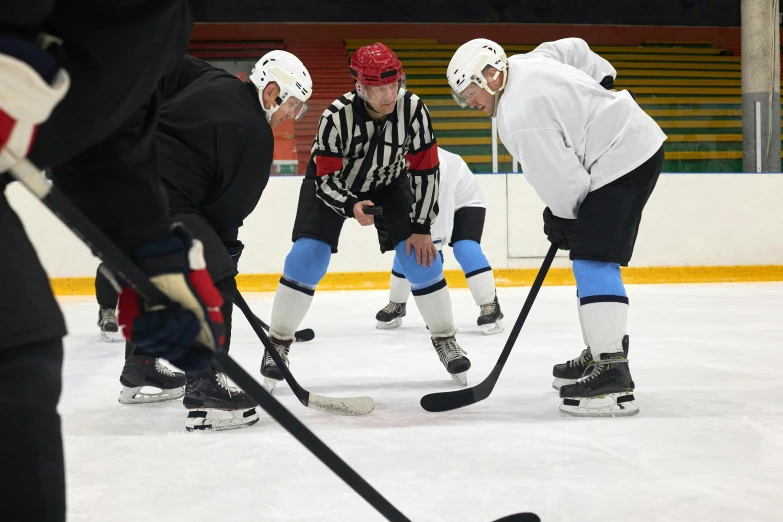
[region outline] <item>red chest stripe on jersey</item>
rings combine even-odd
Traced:
[[[326,156],[316,156],[317,176],[321,177],[325,175],[331,174],[342,169],[342,158]]]
[[[421,151],[415,154],[407,154],[406,157],[409,163],[409,170],[415,171],[418,170],[429,170],[439,165],[437,144],[433,144],[430,148]]]

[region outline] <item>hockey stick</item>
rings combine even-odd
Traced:
[[[295,395],[304,406],[328,413],[340,415],[365,415],[373,411],[375,404],[371,397],[360,397],[332,398],[312,393],[302,387],[296,380],[288,368],[262,328],[258,319],[253,313],[241,293],[237,292],[234,302],[242,311],[246,318],[268,352],[274,360]]]
[[[121,251],[80,211],[55,187],[43,178],[39,170],[27,160],[20,160],[10,171],[12,176],[19,181],[45,205],[111,269],[132,286],[139,296],[150,304],[170,304],[171,302],[125,254]],[[226,353],[221,351],[213,353],[213,358],[230,378],[251,397],[273,418],[339,477],[388,520],[394,522],[409,522],[411,521],[387,500],[270,394]]]
[[[27,160],[22,159],[10,170],[11,176],[23,185],[48,208],[111,269],[125,280],[137,293],[150,304],[171,304],[171,302],[125,254],[121,251],[80,211],[55,187],[43,178],[39,170]],[[390,522],[412,522],[386,499],[269,393],[224,351],[213,353],[213,358],[233,381],[252,398],[277,422],[359,495]],[[529,519],[528,514],[513,515],[527,518],[511,519],[519,522],[538,522],[538,517]],[[501,520],[507,521],[508,517]]]
[[[519,315],[506,342],[498,361],[488,377],[476,386],[454,391],[429,394],[422,397],[420,403],[423,409],[430,412],[439,412],[448,411],[474,404],[487,398],[491,393],[500,375],[532,306],[554,258],[558,248],[553,244],[547,253],[540,269],[527,297]]]
[[[315,335],[313,330],[308,328],[308,329],[299,330],[295,332],[295,342],[308,342],[314,339]],[[269,326],[262,320],[257,316],[254,315],[255,319],[265,331],[269,332]]]

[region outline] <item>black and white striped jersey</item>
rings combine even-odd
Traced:
[[[369,115],[362,99],[353,91],[335,100],[322,114],[312,148],[311,160],[306,175],[316,180],[316,192],[319,198],[338,213],[346,217],[353,217],[353,207],[359,201],[357,193],[371,193],[388,185],[408,171],[415,202],[411,211],[412,233],[430,234],[430,224],[438,214],[439,170],[437,147],[428,110],[420,98],[408,91],[398,100],[396,108],[384,121],[374,121]]]

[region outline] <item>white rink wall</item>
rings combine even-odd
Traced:
[[[783,265],[783,174],[662,174],[645,212],[632,266],[698,266]],[[488,209],[482,244],[493,268],[537,268],[548,246],[542,231],[541,213],[544,206],[521,174],[487,174],[477,176],[488,200]],[[272,177],[259,204],[240,231],[240,238],[246,245],[240,267],[245,274],[277,274],[282,272],[284,260],[291,246],[290,238],[302,177]],[[45,268],[51,278],[89,277],[94,275],[97,261],[86,247],[41,204],[16,183],[5,189],[8,199],[19,214]],[[391,254],[381,255],[378,249],[374,228],[363,228],[349,220],[344,227],[339,253],[331,258],[330,272],[364,272],[389,270],[392,260]],[[447,248],[446,268],[459,269],[456,262]],[[568,267],[567,257],[559,256],[555,266]]]

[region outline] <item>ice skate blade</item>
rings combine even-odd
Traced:
[[[493,335],[505,332],[504,331],[504,325],[500,319],[493,323],[485,324],[480,326],[482,334],[487,335]]]
[[[114,336],[117,335],[117,332],[112,332],[100,331],[100,338],[102,341],[112,343],[121,339],[118,338]]]
[[[622,392],[591,398],[564,398],[559,409],[563,414],[576,417],[625,417],[635,415],[639,413],[639,408],[635,401],[633,392]]]
[[[193,431],[221,431],[235,429],[252,426],[258,422],[259,418],[255,407],[249,409],[231,410],[209,409],[200,409],[190,410],[186,422],[186,430],[190,432]]]
[[[552,384],[552,388],[555,390],[559,391],[562,386],[576,383],[578,379],[573,379],[555,378]]]
[[[150,386],[142,386],[133,388],[123,387],[118,398],[119,404],[134,404],[155,403],[179,399],[183,397],[185,393],[185,387],[174,388],[166,390]]]
[[[453,381],[462,386],[467,386],[467,371],[456,374],[451,374],[451,377]]]
[[[263,383],[262,385],[266,391],[272,394],[276,386],[279,381],[268,377],[264,377],[263,379]]]
[[[382,330],[387,329],[391,329],[396,328],[402,325],[402,318],[396,318],[388,322],[377,321],[376,328]]]

